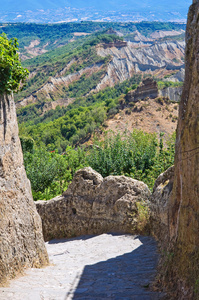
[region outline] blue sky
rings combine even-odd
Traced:
[[[192,2],[192,0],[169,0],[165,1],[157,0],[144,0],[140,1],[134,0],[56,0],[58,1],[50,0],[6,0],[1,2],[1,10],[9,11],[18,10],[23,11],[29,9],[33,10],[38,9],[45,9],[49,8],[51,9],[59,7],[74,7],[78,8],[91,7],[96,8],[97,10],[101,9],[118,10],[130,9],[131,10],[146,10],[148,9],[161,11],[168,10],[172,10],[187,11],[189,6]]]

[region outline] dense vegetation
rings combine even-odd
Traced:
[[[65,190],[72,179],[75,172],[86,165],[84,158],[86,154],[79,148],[77,151],[68,146],[66,149],[66,155],[61,155],[54,151],[50,152],[43,148],[39,148],[35,147],[28,151],[23,148],[24,154],[24,162],[26,170],[27,175],[31,182],[32,192],[34,200],[43,199],[50,199],[57,195],[61,194]],[[24,140],[21,145],[24,147]]]
[[[158,87],[159,89],[163,89],[169,87],[179,87],[183,86],[183,82],[178,82],[168,81],[164,81],[158,80]]]
[[[95,141],[94,146],[87,156],[87,160],[89,165],[105,177],[109,175],[122,175],[129,176],[136,179],[144,181],[151,188],[153,189],[154,181],[159,175],[163,171],[173,164],[174,154],[174,147],[175,135],[171,136],[167,142],[166,147],[163,146],[163,137],[164,133],[160,133],[159,142],[156,134],[146,133],[140,130],[135,130],[129,134],[125,133],[121,135],[110,132],[107,133],[103,141]]]
[[[174,136],[171,137],[164,149],[163,145],[162,134],[158,143],[157,134],[150,134],[140,131],[134,130],[132,134],[114,134],[109,132],[102,141],[95,140],[92,147],[79,147],[75,149],[70,146],[67,147],[65,152],[61,155],[54,151],[49,152],[44,148],[39,148],[35,146],[33,140],[29,139],[21,139],[24,153],[24,161],[28,177],[31,181],[33,196],[35,200],[42,199],[49,199],[63,192],[71,181],[76,170],[86,166],[90,166],[104,176],[113,175],[123,175],[132,177],[132,178],[144,181],[152,189],[155,180],[159,174],[173,164],[174,156]]]

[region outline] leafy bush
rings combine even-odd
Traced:
[[[90,166],[97,171],[104,177],[110,175],[123,175],[131,177],[135,179],[144,181],[152,190],[154,182],[159,175],[161,173],[174,163],[174,144],[175,136],[172,136],[167,142],[167,147],[163,148],[163,133],[160,137],[159,144],[156,134],[149,134],[139,130],[135,130],[130,134],[125,133],[122,135],[109,132],[101,142],[96,140],[92,147],[82,148],[79,147],[75,149],[71,146],[67,146],[65,152],[61,155],[56,151],[48,151],[43,147],[33,147],[23,148],[24,154],[24,161],[27,175],[31,182],[32,189],[34,200],[43,199],[50,199],[62,193],[68,186],[77,170],[86,166]],[[23,144],[29,143],[29,139],[23,138]],[[74,134],[73,139],[80,138]],[[83,131],[80,133],[84,135]]]
[[[68,186],[75,172],[76,171],[81,168],[85,165],[84,160],[85,155],[84,151],[79,148],[75,150],[68,146],[64,155],[57,154],[57,151],[48,151],[44,148],[35,148],[33,152],[24,151],[24,161],[26,172],[28,177],[31,182],[32,192],[34,200],[50,199],[62,193]]]
[[[158,81],[158,89],[163,89],[169,87],[181,87],[183,84],[183,82],[179,82],[165,81]]]
[[[103,142],[96,142],[93,149],[87,157],[89,165],[94,169],[104,176],[113,175],[125,175],[134,177],[136,171],[144,172],[153,165],[156,152],[157,139],[155,134],[148,134],[141,131],[134,130],[134,132],[130,134],[126,134],[122,135],[109,132],[105,138]]]
[[[21,63],[19,59],[19,54],[17,53],[18,47],[17,39],[11,39],[9,40],[5,34],[1,34],[3,35],[0,35],[0,94],[10,94],[13,92],[18,92],[20,89],[20,84],[24,82],[28,74],[28,70],[22,67]]]
[[[161,134],[159,144],[156,134],[152,134],[146,133],[140,130],[135,130],[130,134],[125,133],[122,135],[109,132],[101,142],[95,141],[93,148],[87,155],[88,164],[103,176],[114,175],[122,175],[129,176],[138,180],[142,180],[152,189],[155,181],[158,176],[170,166],[174,163],[174,148],[175,137],[173,136],[168,140],[166,149],[163,146],[163,139]]]

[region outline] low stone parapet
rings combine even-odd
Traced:
[[[60,196],[48,201],[37,201],[36,206],[42,220],[44,238],[46,241],[54,238],[58,238],[78,236],[88,234],[98,234],[110,232],[127,233],[134,233],[138,231],[139,215],[140,208],[145,210],[148,205],[148,199],[151,193],[146,184],[128,177],[122,176],[109,176],[103,179],[101,175],[89,167],[77,171],[72,182],[62,196]]]

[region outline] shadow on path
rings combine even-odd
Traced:
[[[162,299],[163,295],[157,292],[153,292],[150,288],[155,276],[158,257],[156,243],[153,238],[147,237],[137,237],[142,243],[142,245],[130,253],[129,253],[94,264],[94,265],[86,265],[80,277],[75,279],[80,281],[79,282],[75,290],[69,292],[66,296],[65,300],[70,299],[99,300],[103,299],[126,300],[151,300]]]

